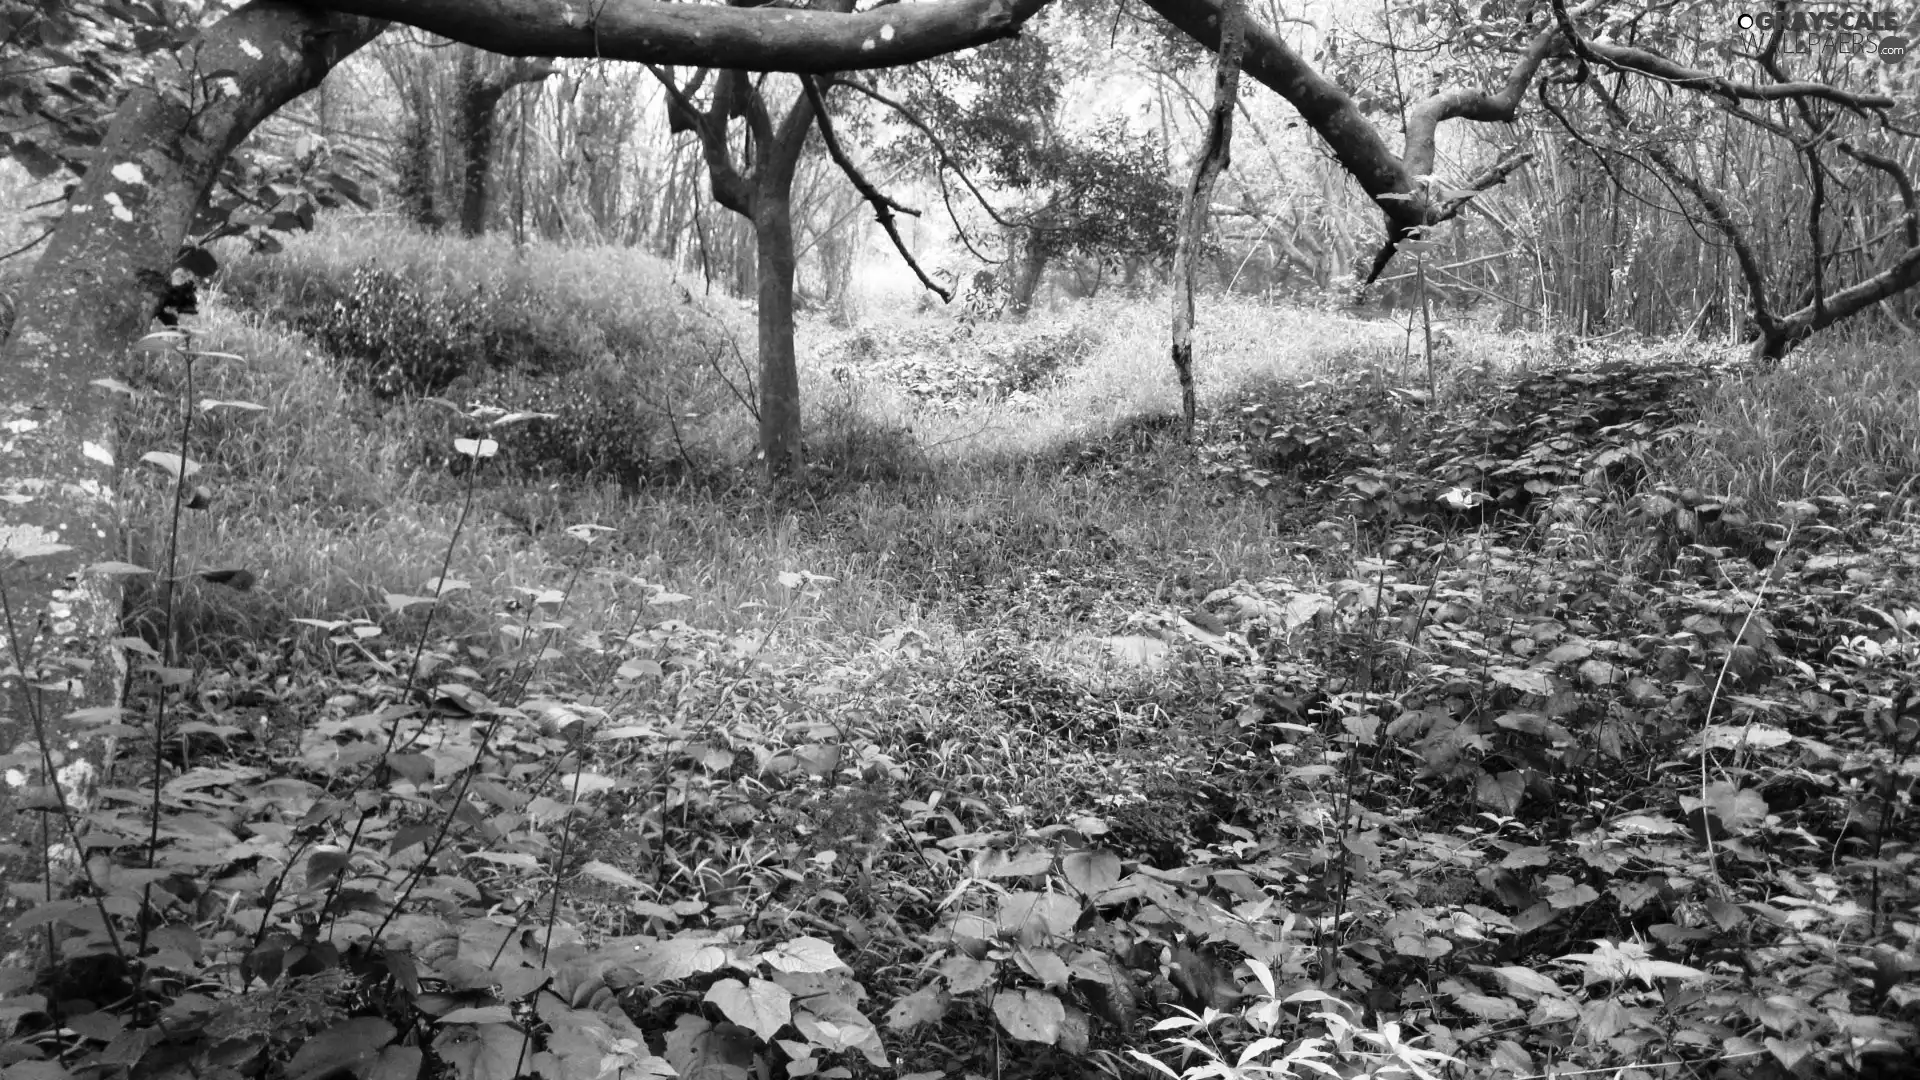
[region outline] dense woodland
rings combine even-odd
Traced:
[[[1920,152],[1914,12],[1821,4],[967,0],[657,3],[652,0],[0,0],[0,882],[0,1080],[775,1080],[779,1078],[1798,1078],[1920,1076]]]

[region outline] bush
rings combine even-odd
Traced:
[[[347,380],[383,403],[437,395],[464,409],[475,404],[555,414],[502,439],[502,462],[523,475],[611,478],[633,485],[659,474],[658,462],[677,462],[682,473],[696,450],[726,463],[748,445],[721,365],[737,336],[717,314],[698,305],[657,260],[633,250],[514,247],[494,239],[466,240],[376,229],[354,220],[336,220],[314,235],[293,238],[281,254],[232,257],[222,282],[230,300],[307,335],[335,358]],[[451,419],[422,429],[415,463],[435,467],[450,463],[445,428],[461,426]]]
[[[1525,516],[1556,492],[1585,487],[1639,488],[1647,476],[1647,455],[1694,416],[1692,391],[1715,376],[1712,365],[1683,362],[1613,364],[1494,379],[1476,375],[1454,399],[1436,406],[1422,390],[1388,386],[1365,372],[1301,384],[1282,396],[1248,400],[1242,410],[1248,476],[1264,487],[1279,473],[1313,486],[1320,497],[1342,500],[1357,517],[1377,521],[1476,522],[1498,514]]]
[[[478,364],[485,355],[479,348],[482,331],[473,313],[487,304],[483,293],[477,289],[472,307],[447,304],[427,295],[402,273],[375,266],[361,266],[352,272],[345,294],[333,302],[332,307],[295,325],[340,359],[350,380],[386,398],[437,393]]]

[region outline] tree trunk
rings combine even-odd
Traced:
[[[1007,310],[1015,319],[1023,319],[1030,311],[1049,260],[1039,236],[1032,232],[1028,232],[1017,241],[1018,247],[1009,272]]]
[[[429,90],[423,77],[408,91],[403,91],[402,96],[409,101],[396,157],[397,193],[406,216],[416,224],[434,232],[444,226],[445,218],[439,207],[438,158]]]
[[[334,64],[372,39],[386,24],[327,13],[283,0],[256,0],[204,30],[175,60],[163,58],[151,84],[130,91],[42,257],[23,286],[13,333],[0,352],[8,475],[0,484],[13,499],[0,541],[9,556],[45,552],[28,563],[6,567],[6,663],[28,656],[27,678],[6,678],[1,715],[47,720],[62,746],[84,735],[57,721],[85,709],[87,719],[103,720],[118,703],[125,660],[111,644],[122,612],[118,579],[83,572],[88,565],[120,555],[111,437],[112,400],[95,382],[113,374],[115,362],[145,333],[171,288],[175,260],[192,219],[227,157],[255,126],[287,102],[317,85]]]
[[[1233,113],[1237,102],[1240,61],[1244,46],[1244,0],[1225,0],[1216,68],[1215,99],[1209,113],[1208,130],[1183,207],[1176,244],[1173,270],[1174,284],[1171,341],[1171,356],[1181,390],[1184,439],[1190,442],[1194,435],[1197,407],[1192,338],[1198,269],[1215,183],[1230,162]]]
[[[796,263],[789,189],[771,190],[763,189],[755,199],[754,227],[757,250],[757,329],[761,371],[760,440],[770,479],[777,487],[801,478],[803,465],[801,408],[795,342],[794,280]]]
[[[489,189],[491,156],[494,133],[494,111],[505,88],[490,87],[479,72],[479,53],[468,49],[462,56],[460,69],[461,103],[461,181],[459,222],[462,235],[471,237],[480,235],[484,230]]]
[[[496,130],[495,113],[506,92],[516,86],[543,80],[558,70],[548,61],[517,61],[506,69],[489,74],[482,71],[483,57],[476,51],[468,48],[462,56],[460,70],[462,165],[460,225],[463,236],[477,236],[484,232],[491,187],[492,152]]]

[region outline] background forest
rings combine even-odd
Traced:
[[[356,1080],[863,1077],[1791,1078],[1920,1075],[1920,290],[1913,14],[1832,5],[1060,2],[1021,7],[1013,37],[866,71],[751,74],[686,63],[495,53],[444,36],[520,2],[0,3],[6,500],[1,522],[0,1080]],[[171,151],[126,151],[176,107],[195,139],[254,88],[268,46],[257,19],[333,20],[287,49],[317,81],[203,163],[209,186],[149,227]],[[1183,241],[1194,243],[1196,409],[1189,423],[1168,348]],[[64,454],[108,479],[51,479],[60,373],[104,403]],[[1187,231],[1195,163],[1222,107],[1233,115],[1231,162]],[[96,544],[29,515],[76,491],[104,505]],[[77,658],[92,590],[111,598],[110,661]],[[102,281],[136,300],[79,345]],[[1236,97],[1218,90],[1240,32],[1246,70]]]

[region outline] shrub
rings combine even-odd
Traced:
[[[472,312],[486,301],[477,288],[473,307],[449,305],[427,295],[402,273],[375,266],[362,266],[353,271],[345,292],[331,308],[295,327],[310,334],[330,353],[340,359],[349,378],[385,398],[438,392],[479,363],[481,331]]]
[[[502,462],[524,475],[614,477],[629,485],[659,474],[658,462],[677,462],[676,475],[699,454],[728,462],[745,446],[728,377],[736,335],[720,315],[696,304],[657,260],[633,250],[514,247],[494,239],[464,240],[374,229],[354,220],[334,220],[315,235],[293,238],[281,254],[231,258],[222,283],[230,299],[309,336],[334,357],[349,381],[382,402],[441,395],[462,408],[475,403],[554,414],[503,440]],[[446,423],[427,425],[415,440],[415,464],[438,468],[449,464]]]
[[[499,383],[499,399],[514,410],[547,414],[504,439],[502,451],[505,464],[523,475],[610,478],[629,488],[656,474],[657,418],[651,417],[617,370],[596,369],[577,378],[510,378]]]

